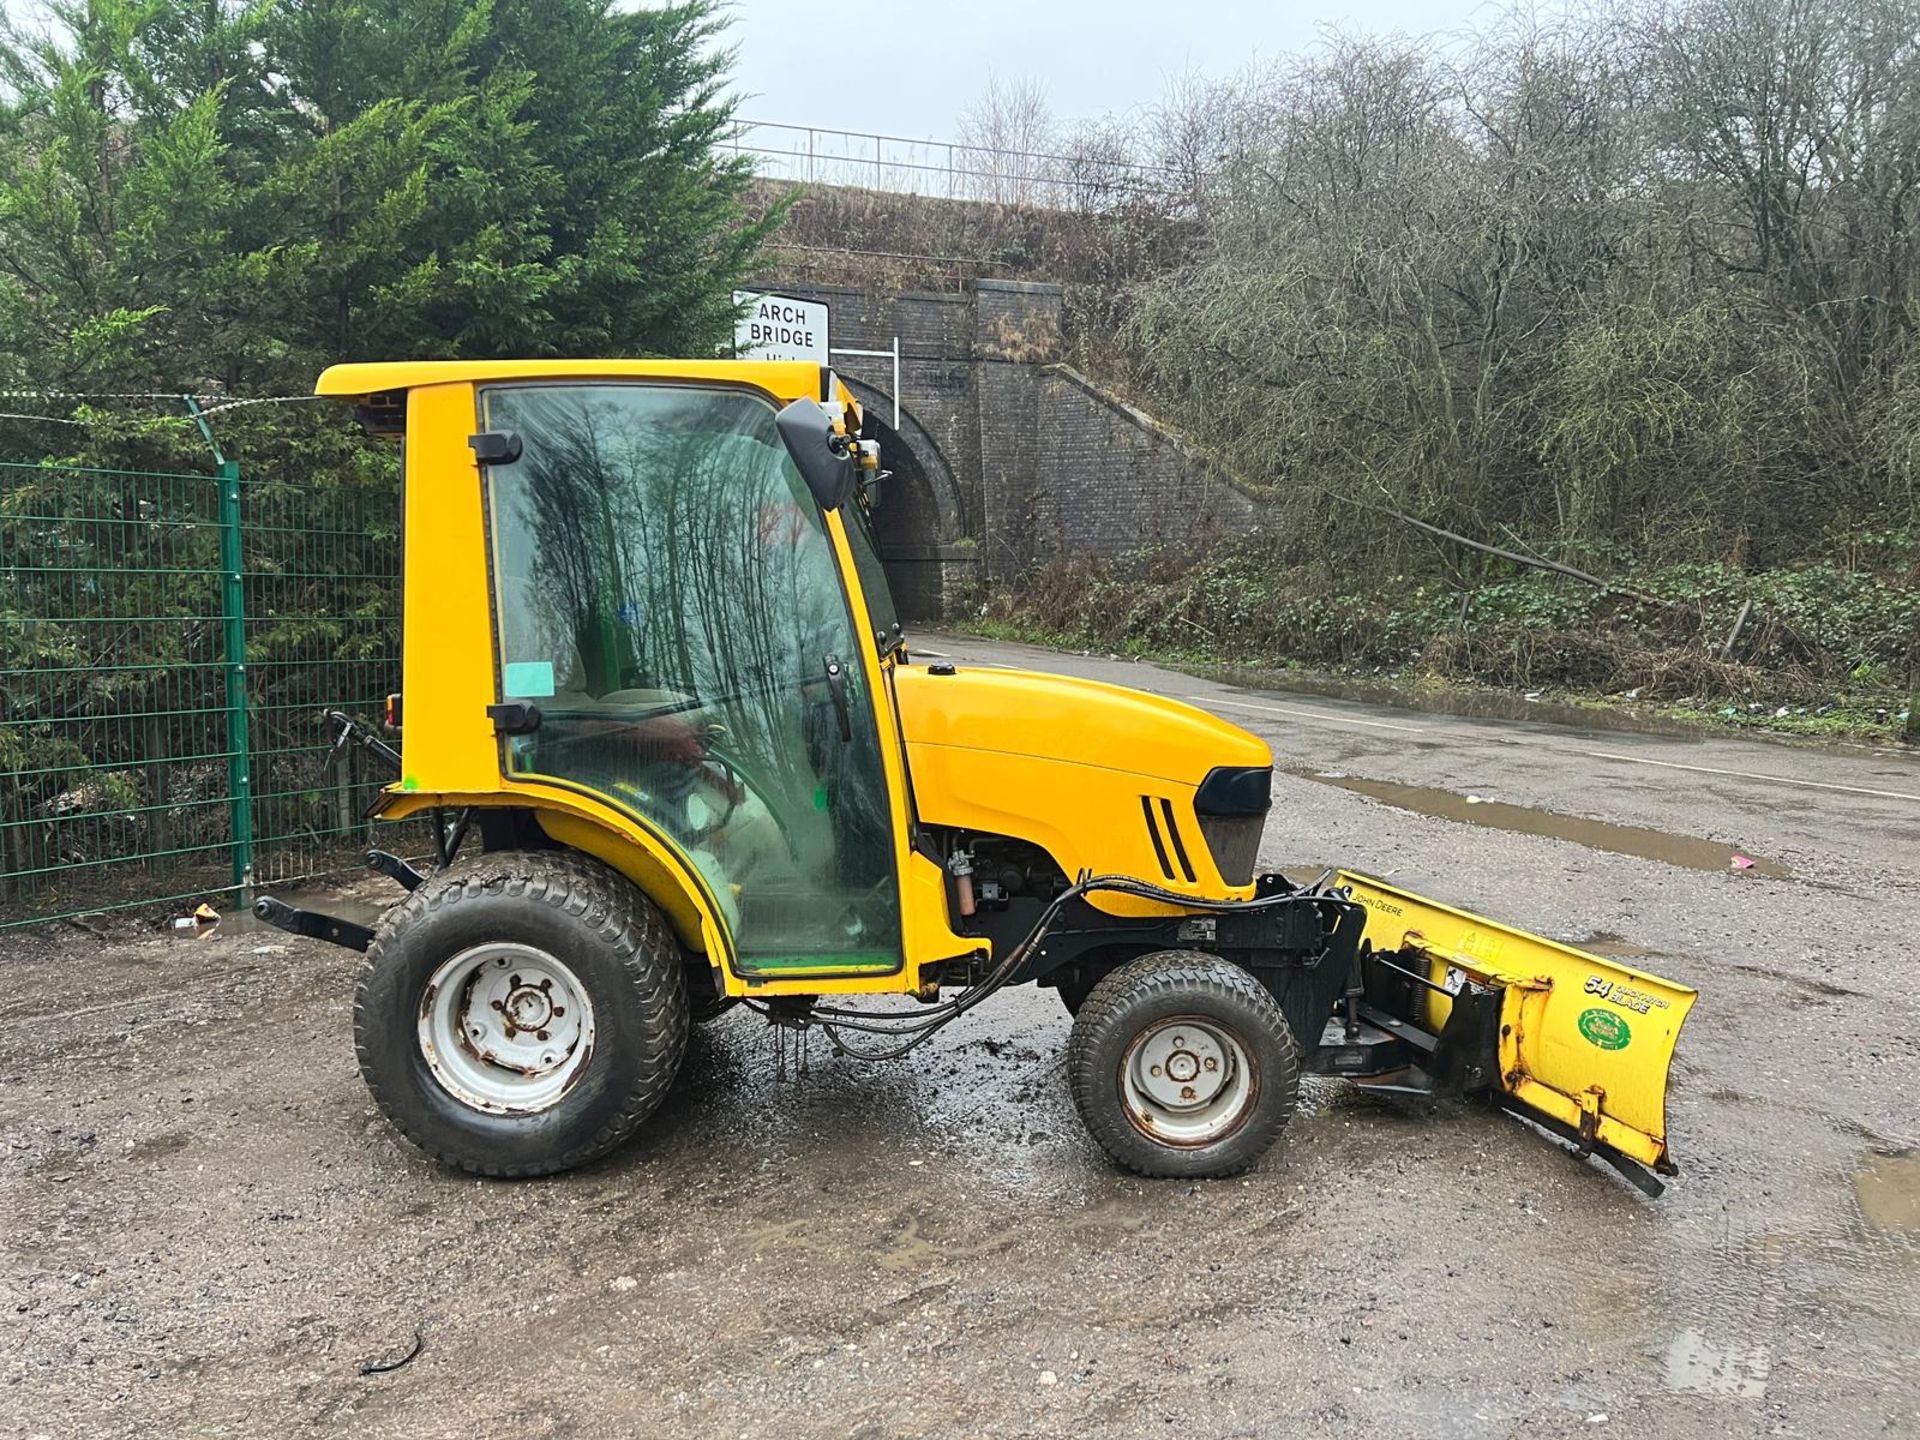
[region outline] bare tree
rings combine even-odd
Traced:
[[[975,101],[960,115],[956,164],[962,173],[962,192],[971,198],[1003,205],[1032,205],[1042,201],[1050,181],[1056,135],[1054,118],[1043,86],[1029,76],[1003,77],[993,73]]]
[[[1163,189],[1160,175],[1139,163],[1134,152],[1134,135],[1128,126],[1111,117],[1076,123],[1056,139],[1057,153],[1049,157],[1044,173],[1050,182],[1050,204],[1083,213],[1105,212],[1137,198],[1152,198]]]
[[[1178,193],[1192,213],[1204,214],[1210,179],[1230,163],[1240,129],[1239,119],[1243,104],[1241,92],[1230,82],[1216,81],[1190,71],[1171,78],[1159,102],[1147,111],[1142,127],[1147,153],[1164,173],[1170,189]]]

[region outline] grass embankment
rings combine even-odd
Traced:
[[[1842,558],[1757,572],[1722,564],[1673,565],[1600,589],[1560,575],[1527,570],[1472,579],[1382,575],[1364,589],[1341,587],[1309,567],[1275,570],[1259,537],[1216,546],[1201,556],[1145,553],[1116,561],[1062,560],[973,602],[969,626],[998,637],[1163,659],[1189,668],[1314,673],[1440,701],[1461,690],[1483,688],[1544,700],[1623,709],[1691,722],[1813,736],[1887,742],[1902,738],[1920,671],[1920,560],[1910,535],[1857,539]],[[1747,617],[1728,646],[1743,606]]]

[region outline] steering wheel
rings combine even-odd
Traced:
[[[695,840],[703,842],[708,836],[723,829],[734,817],[744,799],[750,796],[758,800],[763,811],[773,822],[789,855],[793,855],[792,834],[782,807],[774,801],[774,791],[754,778],[752,774],[735,759],[718,752],[709,743],[703,759],[696,768],[712,777],[709,783],[722,791],[727,801],[725,811],[693,832]]]
[[[708,788],[718,790],[726,801],[724,811],[703,826],[688,826],[689,833],[696,842],[704,842],[709,835],[724,828],[732,819],[746,795],[755,794],[766,805],[765,798],[752,789],[742,772],[729,761],[709,750],[702,759],[691,766],[697,778],[702,773],[710,777]]]
[[[751,769],[728,752],[729,730],[718,722],[695,726],[683,718],[693,707],[718,703],[718,696],[705,701],[551,714],[542,728],[542,743],[568,759],[551,769],[598,788],[672,830],[685,845],[701,846],[736,818],[744,800],[752,795],[771,818],[788,853],[793,854],[792,828],[774,797],[782,792],[758,780]],[[670,734],[659,731],[662,721],[675,728]]]

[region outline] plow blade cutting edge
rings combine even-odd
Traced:
[[[1643,1189],[1656,1194],[1661,1186],[1639,1166],[1667,1175],[1677,1171],[1668,1154],[1665,1113],[1668,1073],[1678,1035],[1698,992],[1612,960],[1429,900],[1362,874],[1341,871],[1337,882],[1366,908],[1362,966],[1371,1018],[1391,1026],[1395,1019],[1433,1039],[1431,1058],[1462,1090],[1486,1089],[1543,1127],[1611,1164]]]

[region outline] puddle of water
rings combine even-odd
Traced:
[[[1869,1223],[1882,1230],[1920,1235],[1920,1152],[1903,1152],[1873,1155],[1855,1177],[1855,1188],[1862,1214]]]
[[[1764,1396],[1771,1363],[1766,1345],[1718,1345],[1698,1330],[1688,1329],[1678,1332],[1669,1344],[1664,1358],[1663,1379],[1668,1389],[1736,1398],[1757,1399]]]
[[[322,894],[309,896],[281,893],[280,897],[294,904],[367,926],[375,926],[395,901],[383,903],[337,895]],[[221,912],[221,918],[189,930],[177,929],[170,932],[178,938],[189,940],[210,938],[215,936],[282,935],[286,933],[254,916],[247,908]]]
[[[1297,775],[1419,813],[1479,826],[1573,841],[1588,847],[1705,871],[1725,871],[1742,867],[1755,875],[1782,879],[1791,877],[1789,868],[1712,840],[1675,835],[1645,827],[1628,826],[1493,801],[1485,801],[1444,790],[1350,776],[1295,770]],[[1735,867],[1736,856],[1752,860],[1751,866]]]
[[[1601,931],[1577,942],[1577,948],[1603,957],[1620,960],[1635,960],[1653,957],[1657,953],[1649,948],[1629,942],[1615,933]]]

